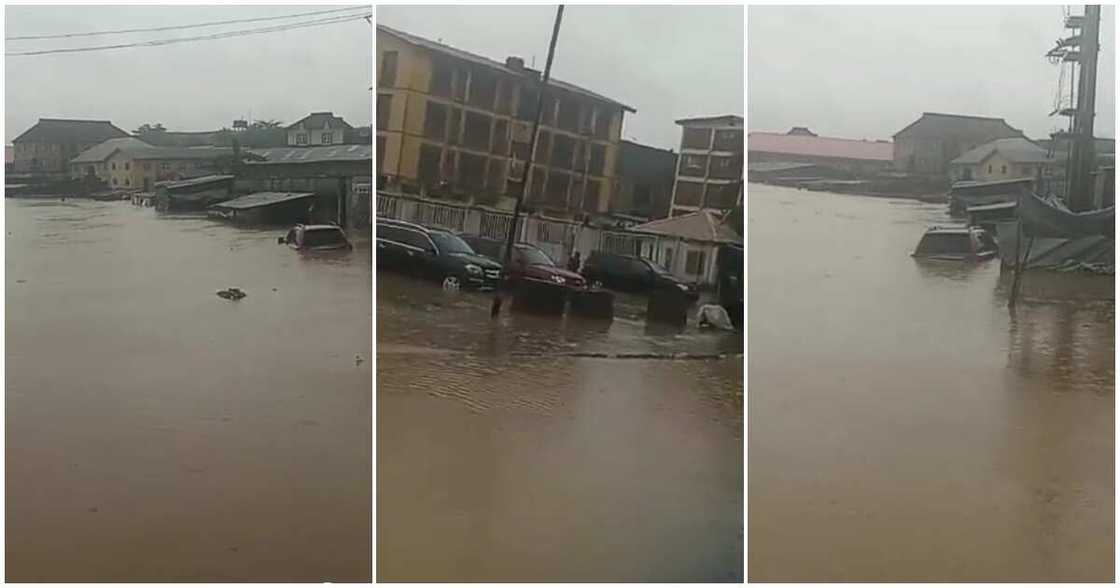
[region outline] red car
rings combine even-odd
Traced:
[[[503,281],[506,285],[511,285],[519,280],[526,279],[550,282],[573,289],[585,289],[587,285],[585,278],[579,274],[560,267],[541,249],[529,243],[515,243],[508,267],[504,268]],[[459,235],[477,252],[502,263],[505,244],[500,241],[479,236]]]

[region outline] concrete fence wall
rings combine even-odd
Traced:
[[[565,265],[572,254],[577,251],[583,261],[595,250],[618,254],[637,255],[661,264],[680,279],[705,285],[713,285],[715,281],[715,261],[717,246],[713,244],[694,242],[618,229],[606,229],[585,225],[579,222],[545,218],[534,214],[522,216],[516,237],[517,241],[533,244],[547,253],[560,265]],[[405,221],[467,234],[479,235],[495,239],[506,239],[513,216],[509,213],[464,204],[440,202],[407,196],[378,193],[376,205],[376,217]],[[704,266],[698,274],[686,272],[686,254],[692,250],[704,252]]]

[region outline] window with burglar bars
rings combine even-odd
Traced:
[[[431,226],[461,231],[463,227],[466,213],[465,209],[429,203],[417,203],[412,221],[425,226]]]
[[[641,240],[637,237],[633,235],[604,232],[601,237],[600,249],[608,253],[623,255],[638,255],[640,252],[640,246]]]
[[[512,216],[507,215],[495,214],[484,212],[480,214],[480,235],[489,238],[504,240],[508,237],[508,233],[512,220]]]
[[[380,195],[377,198],[377,204],[376,213],[379,218],[398,219],[397,213],[399,199]]]
[[[539,241],[549,243],[566,244],[570,239],[573,231],[573,227],[565,223],[557,223],[542,221],[537,224],[537,237]]]

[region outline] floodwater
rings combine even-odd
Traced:
[[[351,253],[303,256],[275,242],[284,229],[242,230],[201,218],[160,218],[152,210],[118,202],[7,200],[6,205],[6,561],[8,581],[368,581],[371,577],[371,258],[368,238]],[[249,296],[233,303],[214,294],[228,287],[240,287]]]
[[[378,400],[377,576],[379,581],[570,581],[685,580],[742,581],[743,561],[742,333],[703,332],[691,324],[679,333],[644,325],[642,299],[622,296],[613,323],[530,316],[504,310],[496,324],[489,319],[490,294],[444,291],[437,285],[379,271],[377,284]],[[599,353],[667,355],[676,352],[700,354],[714,359],[600,359],[579,355]]]
[[[1001,279],[998,261],[980,264],[917,261],[909,257],[927,224],[946,223],[945,206],[750,185],[749,221],[748,578],[758,581],[1112,581],[1114,548],[1114,299],[1112,278],[1027,274],[1015,314],[1007,310],[1007,275]]]

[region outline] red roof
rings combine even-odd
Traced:
[[[893,161],[893,147],[892,142],[842,139],[818,136],[792,135],[781,133],[759,132],[749,132],[748,137],[748,152],[759,152],[805,156],[839,158],[855,160]]]

